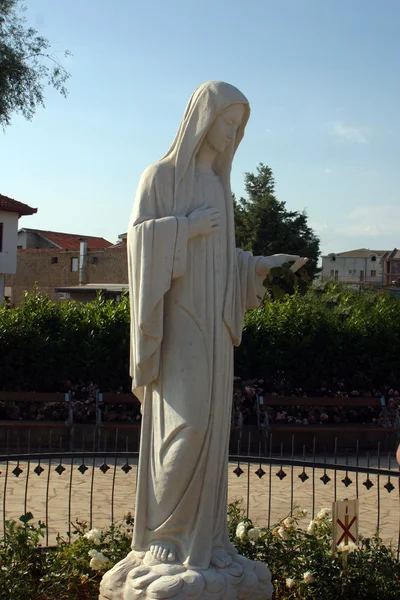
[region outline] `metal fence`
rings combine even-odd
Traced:
[[[337,440],[332,448],[326,448],[320,453],[316,452],[315,439],[311,453],[303,447],[303,453],[295,453],[296,444],[293,436],[290,448],[281,447],[280,453],[273,452],[273,439],[270,435],[267,451],[260,444],[258,455],[240,452],[229,456],[228,473],[229,500],[240,499],[246,515],[260,526],[271,526],[299,506],[308,510],[308,520],[303,522],[304,528],[323,506],[330,506],[332,501],[347,498],[358,498],[360,507],[360,533],[370,537],[378,528],[384,541],[400,549],[400,473],[393,453],[381,451],[380,445],[366,453],[360,452],[357,440],[353,449],[340,450]],[[0,496],[1,518],[0,527],[4,532],[6,520],[15,519],[29,511],[33,513],[35,522],[39,520],[47,524],[45,542],[48,546],[53,544],[58,533],[71,538],[74,521],[86,521],[90,527],[104,527],[121,521],[128,513],[134,513],[137,476],[138,452],[130,450],[127,437],[125,450],[118,450],[121,439],[117,431],[114,439],[100,449],[95,445],[90,450],[84,447],[76,452],[50,450],[0,455]],[[254,447],[248,438],[248,449]]]

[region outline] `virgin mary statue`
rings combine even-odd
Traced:
[[[237,550],[229,543],[227,527],[227,470],[233,378],[233,348],[240,343],[245,310],[258,306],[264,295],[263,281],[270,268],[286,262],[291,256],[256,257],[235,247],[234,217],[230,178],[232,160],[243,135],[250,111],[248,100],[238,89],[226,83],[213,81],[202,85],[192,95],[171,148],[163,158],[146,169],[139,183],[128,233],[128,259],[131,314],[131,348],[130,369],[134,393],[142,402],[142,427],[134,530],[132,550],[147,552],[154,562],[170,564],[175,562],[194,570],[229,567]]]

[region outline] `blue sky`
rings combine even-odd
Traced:
[[[190,94],[202,82],[219,78],[239,87],[251,101],[252,115],[234,163],[231,186],[237,195],[243,194],[243,173],[254,170],[260,161],[272,167],[275,176],[277,195],[292,210],[307,210],[309,221],[320,236],[323,253],[363,247],[387,249],[400,246],[400,76],[400,2],[396,0],[208,0],[150,0],[146,3],[135,0],[28,0],[28,21],[50,40],[60,59],[65,48],[74,54],[64,63],[72,76],[68,84],[69,94],[67,101],[51,89],[46,92],[46,110],[40,109],[31,123],[15,115],[11,125],[0,137],[1,193],[39,208],[37,215],[20,219],[21,226],[103,236],[113,242],[126,230],[137,182],[143,169],[163,155],[171,143]]]

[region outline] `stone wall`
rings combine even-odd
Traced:
[[[45,249],[19,249],[17,259],[17,271],[15,275],[6,276],[5,285],[12,288],[11,299],[11,305],[17,305],[22,301],[25,290],[31,292],[36,284],[38,290],[47,293],[52,300],[59,300],[54,288],[68,286],[79,285],[79,271],[71,271],[73,258],[79,258],[79,251],[68,251],[49,248]],[[110,283],[123,284],[128,282],[126,246],[119,248],[110,248],[102,250],[89,250],[87,254],[87,283]]]

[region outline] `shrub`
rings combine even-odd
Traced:
[[[128,554],[130,549],[133,522],[129,515],[123,524],[110,527],[104,532],[95,529],[90,531],[87,523],[78,522],[73,525],[73,531],[71,541],[58,535],[56,548],[45,548],[41,546],[46,527],[40,522],[36,526],[31,523],[33,516],[29,513],[20,518],[18,523],[14,521],[6,522],[5,537],[0,542],[0,590],[7,591],[7,600],[25,600],[35,594],[36,600],[74,600],[97,599],[101,575],[109,568]]]
[[[0,376],[0,390],[44,391],[60,391],[72,386],[86,387],[89,382],[95,382],[102,391],[110,391],[129,390],[131,384],[129,376],[129,310],[128,297],[124,295],[119,303],[102,300],[100,296],[94,301],[87,304],[76,302],[55,303],[43,294],[26,295],[23,304],[12,309],[0,306],[0,357],[2,366]]]
[[[392,549],[384,545],[377,534],[371,539],[362,539],[358,547],[353,544],[342,545],[334,555],[331,550],[331,522],[329,510],[323,508],[305,530],[299,523],[306,518],[306,512],[299,508],[269,529],[258,527],[248,520],[237,502],[230,505],[228,511],[228,523],[230,538],[242,555],[268,564],[272,574],[276,600],[375,600],[379,598],[387,600],[397,600],[400,596],[400,566]],[[56,600],[97,599],[100,580],[104,572],[126,556],[130,550],[133,520],[129,514],[122,524],[111,527],[103,532],[97,529],[89,530],[87,523],[75,523],[71,541],[58,536],[56,548],[44,548],[40,546],[46,528],[41,522],[36,526],[32,524],[32,514],[28,513],[20,518],[19,522],[11,521],[6,523],[5,538],[0,541],[0,590],[7,591],[7,600],[25,600],[35,594],[36,600]]]
[[[267,389],[285,391],[300,387],[307,390],[308,395],[318,395],[321,388],[359,390],[370,393],[385,386],[400,387],[400,375],[397,358],[400,353],[400,303],[389,294],[369,292],[355,293],[335,283],[320,290],[311,289],[303,296],[297,294],[285,297],[281,302],[264,302],[262,308],[246,313],[242,344],[236,351],[236,374],[244,379],[262,378]]]
[[[380,597],[389,600],[397,600],[400,596],[400,566],[393,549],[384,545],[377,534],[371,539],[363,538],[359,546],[351,543],[340,545],[336,553],[332,554],[332,525],[329,509],[322,509],[306,529],[299,526],[300,521],[306,517],[306,512],[299,508],[269,529],[255,527],[250,520],[244,518],[244,513],[236,503],[229,506],[229,528],[230,536],[241,555],[267,563],[272,573],[276,600],[375,600]]]
[[[310,396],[326,395],[321,390],[329,390],[329,395],[357,390],[362,394],[372,395],[376,389],[383,394],[383,387],[400,388],[400,372],[397,359],[400,354],[400,303],[387,293],[364,292],[359,294],[334,284],[320,290],[309,290],[305,295],[295,294],[279,302],[265,301],[261,308],[246,314],[242,345],[236,351],[236,374],[243,379],[263,378],[266,393],[275,392],[288,395],[300,387]],[[61,391],[67,388],[87,388],[93,381],[101,391],[129,391],[131,384],[129,373],[129,299],[127,295],[122,296],[121,302],[105,301],[100,296],[94,301],[87,304],[76,302],[53,303],[43,294],[26,295],[23,305],[14,308],[0,307],[0,390]]]

